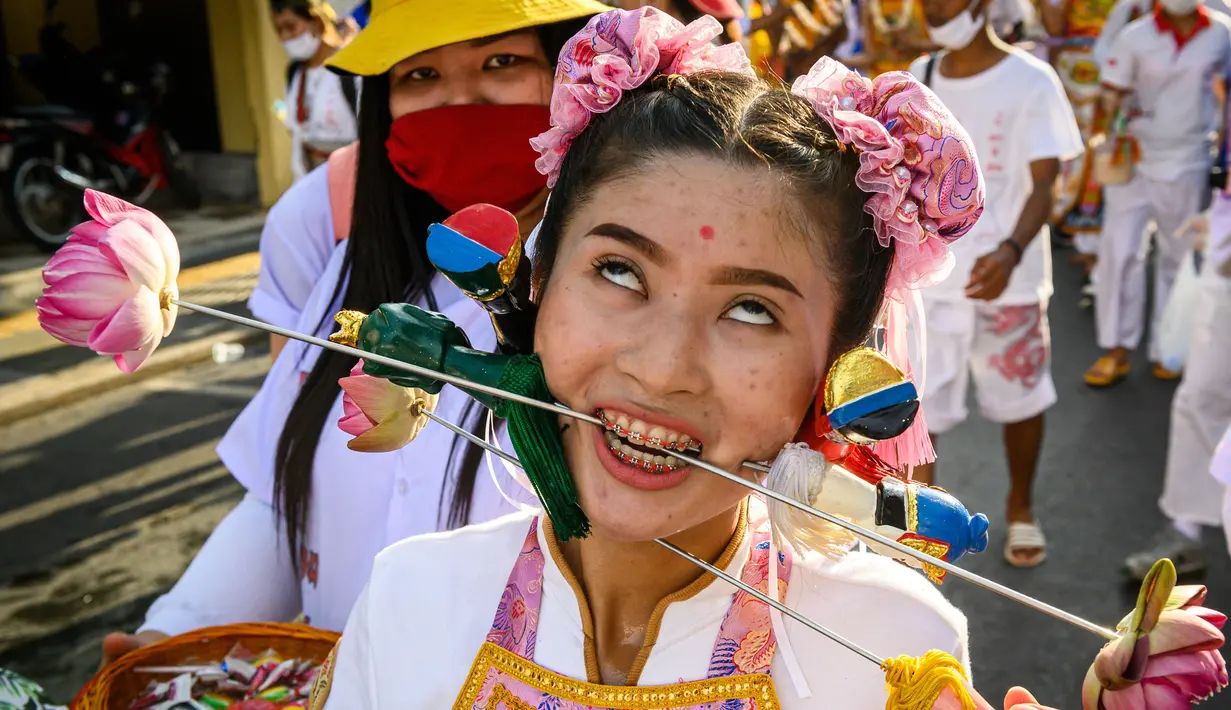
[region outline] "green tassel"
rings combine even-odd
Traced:
[[[557,415],[543,409],[502,399],[496,402],[495,414],[507,420],[509,435],[522,466],[542,503],[560,540],[588,537],[591,524],[578,502],[577,492],[565,461]],[[536,355],[513,357],[504,369],[498,384],[500,389],[549,403],[554,401],[548,388],[541,362]]]

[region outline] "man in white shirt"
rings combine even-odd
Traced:
[[[1106,185],[1104,219],[1095,274],[1098,345],[1106,351],[1086,372],[1085,383],[1096,388],[1114,385],[1130,373],[1129,354],[1138,346],[1145,331],[1146,285],[1142,240],[1147,223],[1154,221],[1158,229],[1153,315],[1148,349],[1155,377],[1174,380],[1180,375],[1162,366],[1157,336],[1159,323],[1182,259],[1193,245],[1192,232],[1178,229],[1208,203],[1212,137],[1220,121],[1213,85],[1226,75],[1231,57],[1231,18],[1206,9],[1198,0],[1162,0],[1153,11],[1129,24],[1118,36],[1102,68],[1106,116],[1115,116],[1131,94],[1132,103],[1127,130],[1139,145],[1140,155],[1128,184]]]
[[[1142,551],[1127,556],[1123,568],[1133,580],[1143,580],[1153,562],[1164,557],[1171,559],[1181,573],[1198,573],[1207,567],[1200,535],[1203,526],[1228,528],[1231,511],[1231,476],[1231,443],[1218,444],[1231,423],[1231,369],[1227,353],[1231,351],[1231,233],[1231,197],[1220,193],[1215,199],[1208,221],[1208,236],[1198,288],[1200,308],[1195,311],[1183,378],[1173,398],[1163,491],[1158,504],[1169,522]]]
[[[1033,512],[1032,485],[1043,434],[1043,414],[1057,399],[1050,371],[1050,340],[1045,309],[1051,292],[1049,237],[1042,235],[1052,209],[1053,189],[1062,161],[1080,154],[1084,150],[1073,112],[1059,79],[1051,67],[1020,48],[1011,47],[998,39],[987,19],[987,0],[924,0],[931,40],[947,50],[918,60],[910,67],[949,107],[973,139],[986,186],[986,209],[970,235],[952,246],[957,265],[947,280],[922,292],[927,323],[926,406],[931,434],[943,434],[966,419],[966,389],[972,375],[983,416],[1004,425],[1011,488],[1007,506],[1009,532],[1004,555],[1013,566],[1029,567],[1043,562],[1046,543]],[[916,470],[916,477],[929,481],[932,471]]]
[[[1110,56],[1112,46],[1122,30],[1129,24],[1143,15],[1151,13],[1155,5],[1155,0],[1118,0],[1109,13],[1093,48],[1093,57],[1100,68]],[[1214,10],[1231,16],[1231,7],[1223,0],[1206,0],[1203,4],[1209,10]]]

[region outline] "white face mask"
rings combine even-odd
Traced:
[[[305,32],[288,40],[282,42],[285,51],[289,58],[294,61],[305,61],[313,57],[319,49],[321,42],[321,38],[313,35],[311,31],[305,31]]]
[[[972,13],[971,8],[967,8],[952,19],[939,27],[928,26],[928,33],[931,40],[945,49],[952,50],[962,49],[970,44],[984,25],[982,14],[976,16]],[[978,0],[971,5],[977,4]]]
[[[1199,0],[1159,0],[1164,10],[1170,14],[1180,16],[1191,14],[1196,10]]]

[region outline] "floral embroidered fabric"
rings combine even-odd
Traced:
[[[768,675],[776,646],[768,605],[742,590],[737,592],[721,624],[706,679],[667,686],[606,686],[568,679],[534,665],[533,660],[543,585],[544,554],[538,540],[538,518],[533,521],[498,605],[489,634],[458,700],[454,710],[525,710],[631,710],[635,708],[669,708],[683,710],[775,710],[779,705]],[[751,551],[740,577],[745,584],[768,594],[771,544],[768,519],[760,514],[751,533]],[[792,557],[784,551],[778,551],[778,595],[784,600]]]

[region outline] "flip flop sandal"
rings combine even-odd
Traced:
[[[1033,522],[1018,522],[1010,523],[1003,556],[1010,565],[1020,568],[1031,568],[1037,566],[1046,560],[1046,540],[1037,520]],[[1022,561],[1017,558],[1014,553],[1020,550],[1039,550],[1036,556],[1028,561]]]
[[[1106,355],[1099,358],[1085,373],[1084,380],[1089,387],[1103,388],[1113,386],[1128,376],[1131,366],[1127,363],[1117,363],[1113,357]]]
[[[1167,368],[1160,363],[1154,363],[1152,367],[1152,373],[1155,378],[1164,381],[1172,381],[1181,379],[1182,375],[1182,371],[1171,370]]]

